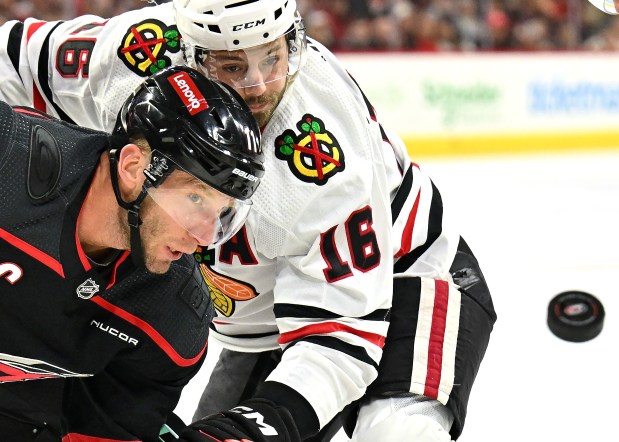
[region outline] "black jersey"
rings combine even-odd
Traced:
[[[14,109],[0,102],[0,415],[35,424],[44,421],[58,428],[65,440],[86,440],[85,436],[110,440],[157,440],[159,429],[178,402],[182,389],[198,370],[205,357],[208,326],[213,314],[210,297],[192,257],[186,256],[172,264],[168,274],[156,275],[134,266],[128,252],[122,252],[109,264],[102,266],[89,262],[77,238],[77,221],[101,153],[107,148],[109,139],[106,134],[60,122],[27,109]],[[0,433],[0,440],[13,440],[10,435]]]

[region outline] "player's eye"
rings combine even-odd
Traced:
[[[273,66],[277,64],[280,61],[280,57],[278,56],[271,56],[264,60],[264,64],[269,66]]]
[[[192,193],[188,195],[189,200],[194,204],[199,205],[201,204],[203,200],[202,196],[199,195],[195,193]]]
[[[233,74],[238,73],[242,70],[241,66],[237,65],[224,65],[222,68],[222,70],[228,73]]]

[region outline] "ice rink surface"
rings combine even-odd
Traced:
[[[459,442],[556,442],[586,442],[617,440],[616,434],[619,362],[619,325],[616,314],[619,304],[616,282],[619,275],[619,150],[601,151],[592,148],[586,152],[443,159],[422,159],[417,162],[433,179],[443,196],[444,204],[456,210],[463,235],[477,256],[492,292],[498,319],[470,398],[466,424]],[[606,309],[605,328],[597,338],[583,343],[573,343],[560,340],[549,331],[546,324],[547,306],[553,296],[566,290],[580,290],[596,295]],[[210,353],[204,368],[185,390],[176,411],[186,421],[190,420],[218,352],[217,344],[211,343]],[[338,442],[347,438],[337,436]]]

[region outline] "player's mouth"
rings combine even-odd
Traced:
[[[267,102],[254,102],[249,104],[250,109],[252,113],[261,112],[267,110],[270,104]]]
[[[183,254],[183,252],[176,250],[173,249],[169,247],[167,249],[167,253],[170,260],[175,261],[181,258]]]

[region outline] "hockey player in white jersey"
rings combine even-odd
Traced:
[[[0,98],[12,103],[30,105],[79,124],[109,130],[123,98],[147,75],[171,64],[186,62],[231,85],[245,98],[262,128],[267,173],[253,198],[254,206],[245,227],[224,246],[196,251],[196,258],[219,310],[211,333],[225,346],[196,413],[196,421],[181,437],[200,442],[229,438],[272,441],[327,440],[342,422],[354,441],[447,441],[458,438],[463,428],[468,399],[496,317],[488,289],[475,258],[457,232],[457,214],[444,207],[439,192],[420,166],[411,162],[401,140],[384,129],[372,107],[355,82],[326,48],[306,36],[294,0],[176,0],[171,3],[129,12],[108,20],[88,15],[65,22],[9,22],[0,28],[0,76]],[[293,417],[269,422],[270,434],[248,408],[268,418],[283,411]],[[240,405],[234,411],[204,415]]]

